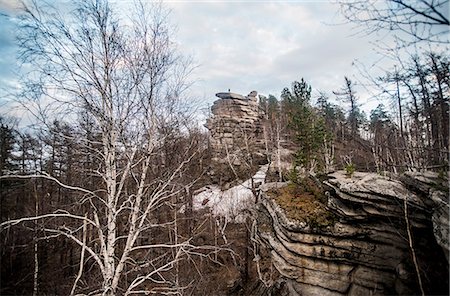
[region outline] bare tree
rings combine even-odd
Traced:
[[[92,156],[91,164],[84,173],[85,178],[94,176],[95,182],[61,180],[42,168],[28,171],[25,175],[7,175],[0,178],[33,179],[45,179],[63,188],[75,198],[77,208],[61,209],[45,213],[39,208],[39,214],[1,222],[0,232],[27,221],[52,221],[43,224],[39,230],[46,238],[64,237],[80,247],[80,266],[70,293],[75,294],[86,264],[94,267],[101,277],[101,287],[88,287],[85,291],[106,295],[143,293],[150,290],[179,293],[179,287],[171,286],[171,279],[166,273],[185,255],[197,248],[191,244],[190,238],[179,239],[175,228],[175,241],[158,240],[152,229],[172,229],[172,215],[163,213],[164,205],[185,192],[185,187],[196,180],[184,174],[186,167],[200,150],[193,139],[171,152],[175,157],[164,155],[163,144],[183,136],[189,140],[190,130],[183,112],[180,96],[188,86],[187,77],[192,68],[175,50],[167,20],[168,15],[161,4],[135,3],[130,18],[120,17],[114,7],[105,0],[76,1],[75,6],[63,11],[45,3],[34,1],[24,6],[21,22],[20,41],[21,57],[29,71],[24,82],[23,103],[41,119],[44,126],[48,126],[51,120],[62,117],[80,130],[88,131],[79,118],[89,119],[91,136],[72,138],[85,153]]]
[[[354,140],[358,132],[359,124],[359,106],[357,102],[357,99],[352,82],[349,78],[345,77],[345,84],[340,91],[332,91],[336,96],[345,102],[349,104],[349,110],[348,121],[350,125],[351,139]]]
[[[371,0],[352,1],[338,0],[342,15],[348,20],[362,26],[364,33],[377,33],[394,32],[395,36],[400,43],[397,45],[406,46],[424,41],[435,43],[449,43],[448,33],[450,26],[448,15],[449,4],[448,0],[422,0],[418,1],[396,0],[383,1]]]

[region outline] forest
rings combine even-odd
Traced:
[[[33,0],[23,7],[18,35],[19,56],[25,70],[16,100],[35,120],[32,126],[19,126],[16,119],[6,114],[0,116],[1,283],[0,295],[217,295],[251,295],[226,293],[229,266],[236,266],[244,287],[258,277],[253,254],[256,247],[252,237],[250,216],[243,225],[228,223],[207,213],[193,210],[193,197],[199,189],[216,182],[209,172],[217,170],[230,185],[250,178],[260,168],[252,159],[252,147],[247,147],[249,166],[242,168],[222,168],[212,161],[209,133],[198,120],[197,111],[184,98],[194,66],[191,61],[176,50],[167,19],[169,15],[163,3],[136,2],[132,10],[132,19],[125,21],[107,0],[77,1],[69,18],[50,4]],[[351,77],[342,77],[342,88],[320,91],[318,96],[313,95],[314,86],[300,76],[275,95],[259,95],[258,103],[262,118],[267,161],[275,168],[267,173],[272,181],[296,180],[301,176],[323,176],[341,169],[351,176],[355,172],[374,172],[388,177],[407,172],[433,171],[448,180],[449,156],[449,122],[450,64],[448,51],[449,16],[439,12],[449,1],[423,1],[416,7],[409,7],[407,0],[386,1],[387,8],[379,8],[376,1],[341,2],[341,13],[365,33],[388,28],[398,35],[396,46],[388,48],[388,54],[394,56],[395,66],[375,78],[369,71],[363,72],[380,97],[380,105],[366,112],[359,101],[358,86]],[[285,160],[291,165],[286,169],[281,166],[281,151],[291,151]]]

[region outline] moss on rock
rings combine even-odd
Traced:
[[[305,222],[313,229],[321,229],[335,224],[336,217],[327,207],[327,198],[322,188],[321,188],[310,178],[308,177],[301,180],[297,183],[291,183],[287,186],[277,189],[272,189],[268,191],[268,195],[281,207],[289,219]]]

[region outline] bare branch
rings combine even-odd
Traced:
[[[80,191],[89,194],[93,196],[98,196],[92,191],[84,188],[73,186],[67,185],[61,182],[57,179],[45,173],[41,173],[43,174],[20,175],[6,175],[0,176],[0,180],[5,179],[28,179],[41,178],[53,181],[57,183],[60,186],[64,188],[76,191]]]
[[[80,216],[75,215],[67,213],[68,214],[62,213],[53,213],[51,214],[47,214],[22,218],[10,220],[3,222],[0,225],[1,231],[5,230],[7,228],[18,224],[21,223],[29,221],[42,220],[40,219],[55,218],[62,217],[75,219],[85,221],[94,226],[98,229],[99,225],[95,223],[91,220],[86,217]]]

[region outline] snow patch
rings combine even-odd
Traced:
[[[261,183],[263,185],[269,165],[263,165],[253,177],[247,180],[242,183],[227,190],[223,191],[216,185],[208,185],[198,190],[199,193],[193,196],[193,210],[200,210],[207,207],[210,208],[212,215],[218,217],[216,216],[224,217],[228,220],[233,220],[236,222],[242,222],[246,218],[243,214],[244,210],[252,206],[255,202],[251,187],[252,189],[252,178],[254,184]]]

